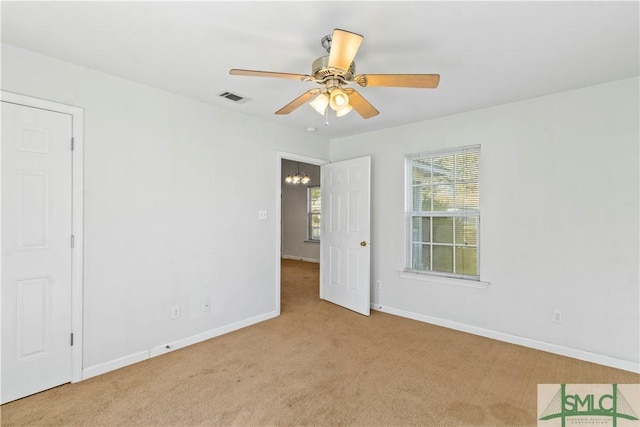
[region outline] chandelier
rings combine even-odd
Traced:
[[[305,173],[303,171],[302,175],[299,170],[299,162],[297,162],[297,165],[296,172],[290,172],[286,178],[285,177],[285,182],[289,184],[308,184],[311,180],[309,176]]]

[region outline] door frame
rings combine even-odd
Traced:
[[[83,241],[83,167],[84,159],[83,152],[84,140],[83,136],[84,124],[84,109],[79,107],[68,105],[2,90],[0,94],[0,101],[70,115],[72,119],[72,135],[74,143],[72,162],[72,231],[74,239],[74,247],[72,252],[71,281],[71,317],[73,338],[74,342],[71,350],[72,364],[72,374],[71,383],[82,381],[83,353]],[[0,260],[0,272],[2,267]]]
[[[328,160],[287,152],[277,151],[277,180],[276,203],[276,228],[277,230],[276,237],[276,310],[278,317],[281,313],[281,260],[282,250],[281,246],[282,230],[282,188],[283,184],[282,175],[282,160],[291,160],[319,166],[330,163]],[[322,175],[319,179],[322,180]]]

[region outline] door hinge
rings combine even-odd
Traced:
[[[71,333],[70,340],[70,345],[73,346],[74,344],[74,335],[75,334]]]
[[[71,151],[74,151],[75,144],[74,143],[74,139],[72,136],[71,141]]]
[[[75,236],[73,235],[71,235],[71,248],[74,248],[75,244]]]

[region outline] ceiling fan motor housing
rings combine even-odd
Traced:
[[[344,81],[342,82],[352,81],[355,74],[355,62],[352,62],[347,71],[328,67],[329,55],[328,55],[315,59],[312,65],[312,76],[318,80],[323,80],[327,78],[338,78]]]

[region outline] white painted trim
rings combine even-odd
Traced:
[[[513,335],[439,318],[372,303],[371,309],[378,311],[448,328],[476,335],[551,353],[576,359],[611,367],[636,373],[640,373],[640,363],[611,357],[606,355],[599,354],[559,345]]]
[[[282,160],[285,159],[316,165],[322,165],[330,162],[324,159],[315,158],[303,155],[293,153],[277,151],[277,165],[276,169],[277,173],[276,190],[276,232],[275,251],[276,257],[275,261],[276,269],[276,311],[278,316],[281,311],[281,267],[280,265],[282,253],[282,244],[281,240],[282,230],[282,215],[281,211],[282,197]],[[322,174],[319,179],[322,181]]]
[[[0,90],[0,99],[4,102],[12,103],[71,115],[72,119],[72,136],[75,143],[72,160],[72,179],[73,183],[72,194],[72,230],[75,240],[75,246],[72,255],[72,331],[74,335],[74,345],[72,349],[72,375],[71,382],[77,382],[83,380],[83,355],[82,351],[83,345],[83,226],[84,222],[83,215],[83,173],[84,159],[83,155],[84,137],[84,110],[78,107]]]
[[[207,331],[176,341],[157,346],[150,349],[125,356],[88,368],[83,371],[83,379],[90,378],[99,375],[161,355],[182,348],[237,330],[271,319],[279,316],[275,310],[267,313]]]
[[[328,160],[317,158],[307,156],[294,153],[284,152],[278,151],[277,153],[280,161],[283,159],[299,162],[315,165],[319,166],[325,164],[330,163]],[[280,189],[282,184],[279,178],[278,184]]]
[[[285,255],[284,254],[280,257],[284,259],[289,259],[302,261],[316,263],[320,263],[320,260],[318,259],[312,258],[308,258],[295,256]]]
[[[487,289],[491,282],[477,280],[456,278],[441,276],[425,273],[418,273],[402,270],[398,271],[399,277],[407,279],[417,280],[435,283],[467,287],[479,289]]]
[[[82,376],[84,380],[118,369],[143,361],[149,359],[149,350],[136,353],[118,358],[83,370]]]

